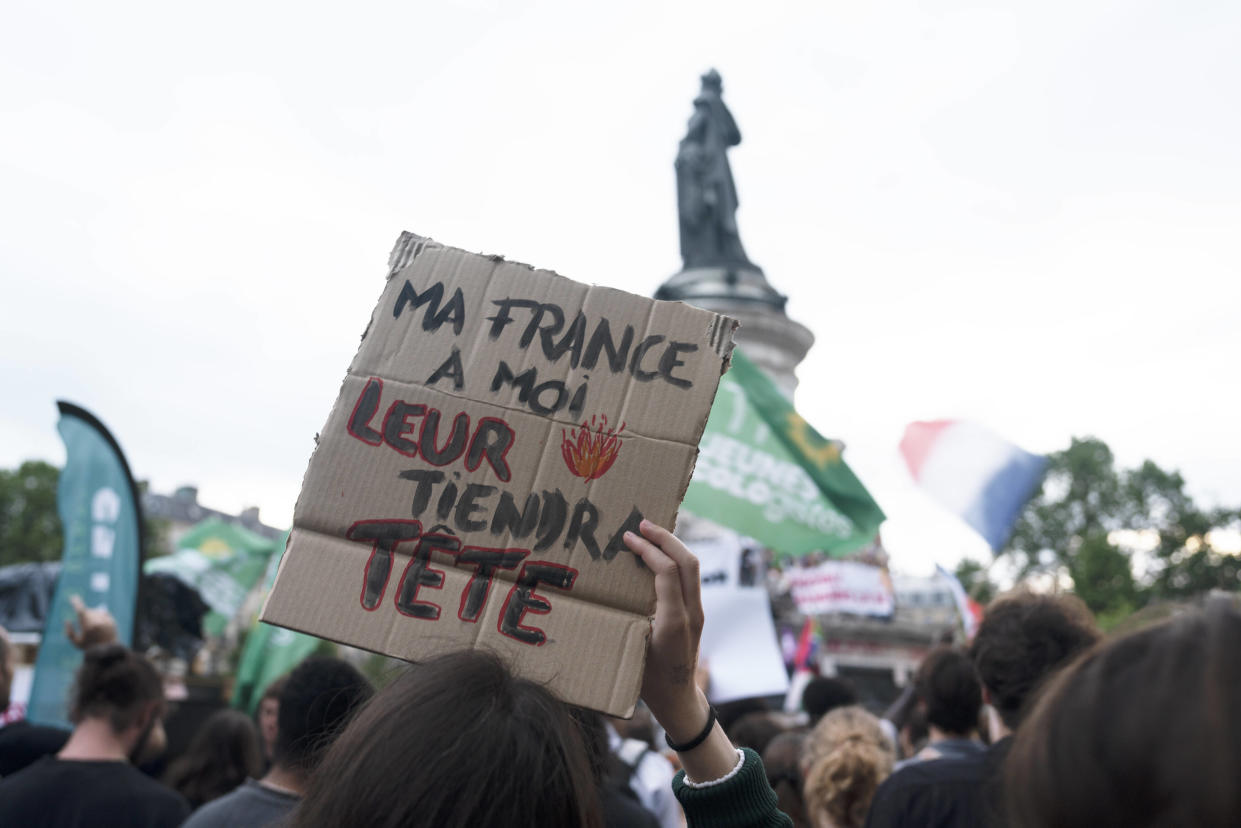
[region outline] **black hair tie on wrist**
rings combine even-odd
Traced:
[[[701,732],[694,739],[682,744],[676,744],[672,740],[665,729],[665,740],[668,746],[673,750],[677,752],[685,752],[693,749],[697,747],[705,741],[712,731],[717,720],[717,711],[713,706],[709,705],[709,713],[707,723]]]

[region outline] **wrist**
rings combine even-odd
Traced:
[[[695,688],[693,693],[661,710],[652,710],[653,714],[671,741],[675,743],[684,743],[693,739],[704,729],[710,715],[711,707],[702,691]]]

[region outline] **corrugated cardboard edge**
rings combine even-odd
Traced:
[[[407,231],[402,231],[390,253],[385,283],[395,277],[427,249],[441,249],[461,252],[470,255],[481,255],[497,263],[508,261],[503,256],[492,254],[477,254],[443,244]],[[737,319],[708,310],[714,315],[709,340],[712,350],[721,360],[721,376],[729,370],[734,345],[733,337],[740,324]],[[695,443],[690,465],[682,479],[677,496],[677,509],[674,515],[674,525],[695,467],[699,452],[697,444],[701,439],[709,414],[709,406],[696,427],[694,437]],[[298,514],[306,481],[319,446],[319,434],[315,435],[315,446],[307,463],[294,512]],[[365,340],[382,309],[378,302],[360,338]],[[519,262],[507,262],[533,271],[540,270],[559,276],[557,272]],[[284,567],[292,537],[291,532],[281,553],[280,570]],[[625,701],[622,715],[626,717],[632,714],[637,699]],[[642,672],[645,666],[645,653],[650,643],[649,615],[648,625],[644,632],[645,644]],[[347,367],[337,395],[339,399],[350,373]],[[266,616],[270,593],[260,614],[260,619]],[[614,714],[618,709],[614,695],[611,706]],[[641,674],[636,685],[641,686]],[[328,419],[333,411],[329,408]]]

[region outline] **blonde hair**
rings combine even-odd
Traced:
[[[882,781],[891,773],[895,757],[893,746],[882,730],[877,718],[857,705],[835,709],[822,718],[810,734],[803,748],[804,796],[806,809],[814,828],[862,828],[874,794]]]

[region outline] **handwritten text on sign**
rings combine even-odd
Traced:
[[[406,233],[394,252],[387,284],[317,444],[299,499],[289,544],[263,619],[413,661],[463,647],[485,646],[510,657],[519,673],[548,683],[569,700],[605,711],[627,712],[636,695],[654,595],[651,575],[623,550],[623,536],[646,518],[670,524],[686,488],[711,402],[729,355],[734,321],[707,311],[583,284],[495,257],[468,254]]]

